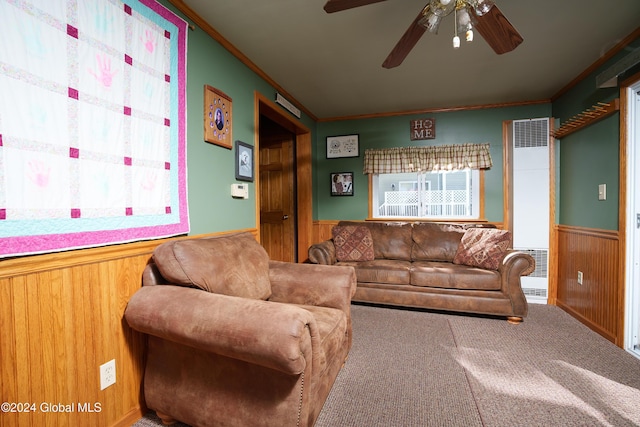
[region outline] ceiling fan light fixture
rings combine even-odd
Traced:
[[[428,31],[434,34],[437,34],[442,17],[435,14],[428,10],[429,7],[425,8],[425,12],[422,17],[422,18],[417,22]]]
[[[453,47],[454,49],[458,49],[460,46],[460,40],[459,36],[455,35],[453,38]]]
[[[456,21],[458,32],[463,33],[471,29],[472,29],[472,24],[471,15],[466,7],[461,9],[456,11]]]
[[[495,4],[493,0],[476,0],[472,3],[476,3],[473,5],[476,15],[481,16],[485,14],[490,11],[490,10]]]
[[[446,16],[452,12],[456,7],[457,0],[430,0],[429,6],[432,12],[436,15],[442,17]]]

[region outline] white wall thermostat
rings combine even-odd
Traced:
[[[237,184],[237,183],[231,185],[231,195],[233,198],[237,198],[248,199],[248,184]]]

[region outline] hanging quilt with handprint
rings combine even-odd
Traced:
[[[154,0],[0,0],[0,257],[95,246],[183,234],[189,231],[186,183],[186,22]]]

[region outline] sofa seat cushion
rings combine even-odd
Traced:
[[[318,374],[321,376],[326,367],[333,365],[332,360],[342,352],[348,328],[348,322],[346,314],[341,310],[327,307],[304,305],[297,305],[310,312],[314,317],[318,330],[322,354],[321,361],[326,362]],[[314,375],[316,375],[315,368],[314,369]]]
[[[497,271],[484,269],[463,265],[458,265],[446,262],[417,261],[413,263],[411,271],[411,280],[410,284],[415,286],[456,289],[473,290],[501,290],[501,276]]]
[[[336,265],[345,265],[355,267],[356,276],[358,282],[382,283],[391,284],[410,284],[410,275],[411,263],[408,261],[395,260],[377,259],[372,261],[358,262],[340,262]]]

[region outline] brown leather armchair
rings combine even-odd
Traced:
[[[143,275],[143,287],[133,295],[125,311],[125,319],[133,329],[148,334],[148,349],[144,380],[145,403],[167,424],[177,420],[195,426],[313,426],[351,346],[350,300],[355,291],[356,279],[353,268],[286,263],[269,260],[266,252],[248,232],[211,238],[170,241],[157,247]]]

